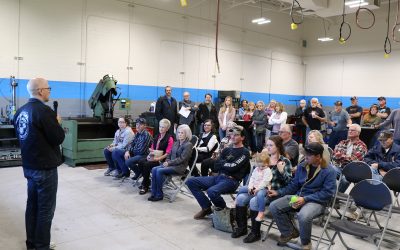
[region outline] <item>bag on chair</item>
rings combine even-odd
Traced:
[[[219,210],[218,211],[214,209],[212,219],[213,227],[218,230],[230,233],[232,233],[234,228],[235,228],[235,208],[230,208],[226,207],[225,209]]]

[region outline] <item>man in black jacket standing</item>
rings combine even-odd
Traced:
[[[177,103],[176,99],[172,96],[172,89],[170,86],[166,86],[165,89],[165,95],[158,98],[156,105],[155,113],[157,121],[158,121],[157,124],[159,124],[159,121],[163,119],[167,119],[171,122],[171,126],[169,130],[169,134],[173,135],[174,133],[174,129],[175,129],[178,122],[178,116]]]
[[[36,78],[29,81],[27,85],[27,89],[31,97],[28,102],[19,109],[15,115],[14,126],[20,143],[24,175],[27,180],[28,194],[25,216],[26,234],[26,245],[28,249],[45,250],[50,249],[50,235],[52,220],[55,212],[58,181],[58,176],[57,167],[62,164],[62,160],[59,146],[63,142],[65,135],[60,123],[61,119],[51,108],[44,104],[49,101],[49,98],[51,89],[48,84],[48,81],[42,78]]]

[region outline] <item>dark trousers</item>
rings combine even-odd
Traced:
[[[254,136],[255,148],[257,152],[261,152],[263,149],[265,142],[265,132],[257,133],[255,131]]]
[[[204,159],[202,162],[201,167],[201,176],[208,176],[210,169],[213,173],[214,171],[214,164],[216,161],[215,159],[209,158],[208,159]]]
[[[196,163],[201,163],[205,160],[210,158],[212,154],[213,153],[204,152],[200,152],[199,151],[198,156]],[[192,175],[193,176],[200,176],[199,170],[198,170],[196,166],[193,168]],[[192,162],[191,163],[190,161],[189,166],[192,166]]]
[[[147,161],[147,159],[145,158],[140,160],[137,166],[137,169],[133,169],[134,173],[138,175],[142,174],[143,180],[142,179],[142,184],[143,188],[149,188],[150,184],[150,174],[153,168],[160,165],[160,162],[156,161]]]
[[[48,250],[49,248],[51,235],[50,232],[56,206],[56,198],[58,183],[58,175],[57,168],[46,170],[35,170],[23,168],[25,178],[27,179],[27,191],[28,195],[25,215],[26,237],[27,237],[26,244],[27,248],[39,250]]]

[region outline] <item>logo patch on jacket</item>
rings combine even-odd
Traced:
[[[17,118],[16,122],[17,128],[17,132],[19,136],[20,140],[24,140],[27,138],[29,131],[29,116],[27,112],[26,111],[22,111]]]

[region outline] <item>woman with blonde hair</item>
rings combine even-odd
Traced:
[[[257,104],[257,109],[256,109],[253,114],[251,127],[252,125],[254,129],[253,134],[254,141],[255,151],[260,152],[261,152],[265,143],[265,136],[266,128],[265,126],[267,122],[267,117],[264,111],[264,102],[262,101],[258,101]]]
[[[253,102],[249,102],[247,108],[248,106],[247,111],[246,109],[243,116],[243,120],[246,121],[251,121],[251,119],[254,113],[255,109],[255,103]]]
[[[307,138],[307,144],[314,142],[316,142],[320,144],[324,147],[323,158],[327,163],[330,163],[331,159],[331,155],[330,154],[328,145],[324,142],[322,133],[320,131],[316,130],[311,130],[308,135]],[[300,154],[299,158],[299,162],[302,162],[304,159],[305,153],[304,146],[301,144],[299,144],[299,150]]]
[[[232,97],[228,96],[224,99],[224,103],[220,109],[219,112],[218,116],[219,126],[219,136],[221,141],[224,138],[226,134],[227,124],[235,119],[236,111],[234,107],[232,105]]]
[[[272,114],[268,121],[270,125],[272,125],[271,135],[278,135],[280,127],[282,124],[286,124],[287,116],[287,112],[284,111],[284,107],[282,103],[278,102],[277,104],[276,102],[275,110]]]

